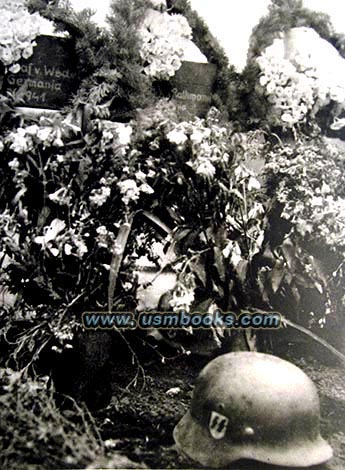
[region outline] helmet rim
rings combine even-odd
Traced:
[[[241,444],[225,442],[224,440],[216,440],[211,437],[206,429],[192,417],[189,410],[174,428],[173,436],[178,449],[184,454],[193,460],[207,467],[218,468],[223,468],[227,465],[238,460],[243,459],[253,460],[272,465],[295,467],[307,467],[324,463],[331,459],[333,455],[333,451],[329,444],[320,435],[312,441],[286,443],[283,448],[281,445],[275,446],[271,443],[267,444],[261,443]]]

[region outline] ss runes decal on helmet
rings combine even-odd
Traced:
[[[209,423],[209,430],[212,437],[217,440],[222,439],[225,435],[227,428],[229,420],[224,416],[216,412],[212,411]]]

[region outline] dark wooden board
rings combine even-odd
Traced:
[[[176,73],[172,80],[173,90],[173,96],[179,107],[180,111],[200,117],[204,117],[209,109],[211,105],[213,88],[216,76],[216,66],[212,64],[184,61],[181,67]]]
[[[78,86],[75,64],[75,58],[70,43],[67,39],[47,36],[41,36],[36,39],[37,45],[34,49],[34,53],[29,59],[20,61],[21,69],[17,74],[10,73],[4,77],[3,90],[16,90],[25,84],[26,90],[24,101],[21,106],[34,108],[55,109],[60,109],[66,105]]]

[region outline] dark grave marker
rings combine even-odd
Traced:
[[[173,90],[173,97],[178,106],[179,110],[182,114],[198,116],[202,118],[206,115],[211,106],[213,89],[217,71],[216,66],[212,64],[184,61],[172,80]]]
[[[24,107],[51,109],[60,109],[66,105],[78,86],[75,65],[75,58],[68,39],[46,36],[40,36],[36,39],[37,45],[34,49],[33,55],[29,59],[20,61],[21,69],[17,74],[10,73],[4,77],[3,90],[18,90],[20,87],[25,86],[24,102],[20,105]]]

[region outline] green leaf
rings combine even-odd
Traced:
[[[37,225],[38,233],[46,223],[47,220],[51,212],[50,208],[48,206],[44,206],[41,211],[38,218],[37,223]]]
[[[213,298],[209,298],[197,304],[194,309],[196,313],[197,312],[202,314],[204,313],[208,313],[210,307],[214,301],[214,299]]]
[[[188,228],[186,229],[178,229],[175,231],[174,232],[174,241],[177,243],[181,242],[181,241],[194,231],[191,230],[193,229]]]
[[[120,226],[118,234],[116,240],[114,244],[113,255],[110,266],[109,278],[108,291],[108,309],[111,313],[113,306],[115,289],[117,283],[117,279],[120,268],[124,254],[128,239],[132,226],[134,215],[132,214],[128,221]]]
[[[288,285],[292,285],[291,284],[294,278],[292,273],[289,271],[288,270],[285,274],[285,278],[284,280]]]
[[[244,283],[246,279],[249,262],[246,260],[242,259],[238,264],[236,268],[236,272],[238,276],[242,283]]]
[[[216,282],[212,281],[212,288],[213,292],[214,292],[219,295],[219,297],[223,298],[224,296],[224,291],[222,287],[214,283]]]
[[[91,157],[85,157],[80,161],[77,174],[76,175],[75,180],[79,186],[80,190],[83,191],[84,187],[84,183],[86,182],[89,177],[90,168],[92,168],[92,162],[90,158]]]
[[[322,283],[320,283],[316,281],[314,283],[315,288],[317,289],[320,294],[323,294],[323,288],[321,284]]]
[[[291,290],[294,298],[297,304],[299,304],[301,300],[301,296],[299,291],[297,287],[293,287]]]
[[[231,189],[229,192],[229,193],[234,195],[239,199],[244,202],[244,198],[242,194],[236,189]]]
[[[225,271],[224,260],[222,252],[218,247],[214,247],[214,265],[216,268],[219,276],[222,282],[226,281],[225,280]]]
[[[296,250],[295,246],[293,246],[291,242],[287,240],[284,243],[281,247],[282,252],[286,262],[288,266],[291,271],[295,271],[297,255],[296,257]]]
[[[272,289],[275,294],[278,290],[281,284],[285,274],[285,269],[281,266],[277,266],[275,267],[274,267],[270,274]]]
[[[181,222],[181,219],[172,208],[168,207],[166,209],[169,214],[174,221],[178,224],[182,223]]]
[[[191,267],[191,268],[194,273],[198,278],[204,287],[206,287],[207,277],[206,270],[204,265],[200,263],[194,263]]]
[[[266,284],[264,279],[260,276],[259,278],[258,276],[256,281],[259,288],[262,299],[265,303],[269,303],[269,294],[265,285]]]
[[[316,286],[315,285],[314,281],[307,276],[298,274],[296,274],[295,277],[295,283],[300,286],[306,289],[312,289]]]
[[[313,256],[311,259],[313,268],[319,280],[323,285],[327,285],[328,280],[327,279],[327,275],[325,274],[325,270],[328,269],[324,267],[322,262],[318,259]]]
[[[143,211],[143,216],[147,218],[149,221],[153,222],[153,223],[167,234],[169,234],[171,233],[171,229],[162,221],[158,217],[151,213],[146,211]]]

